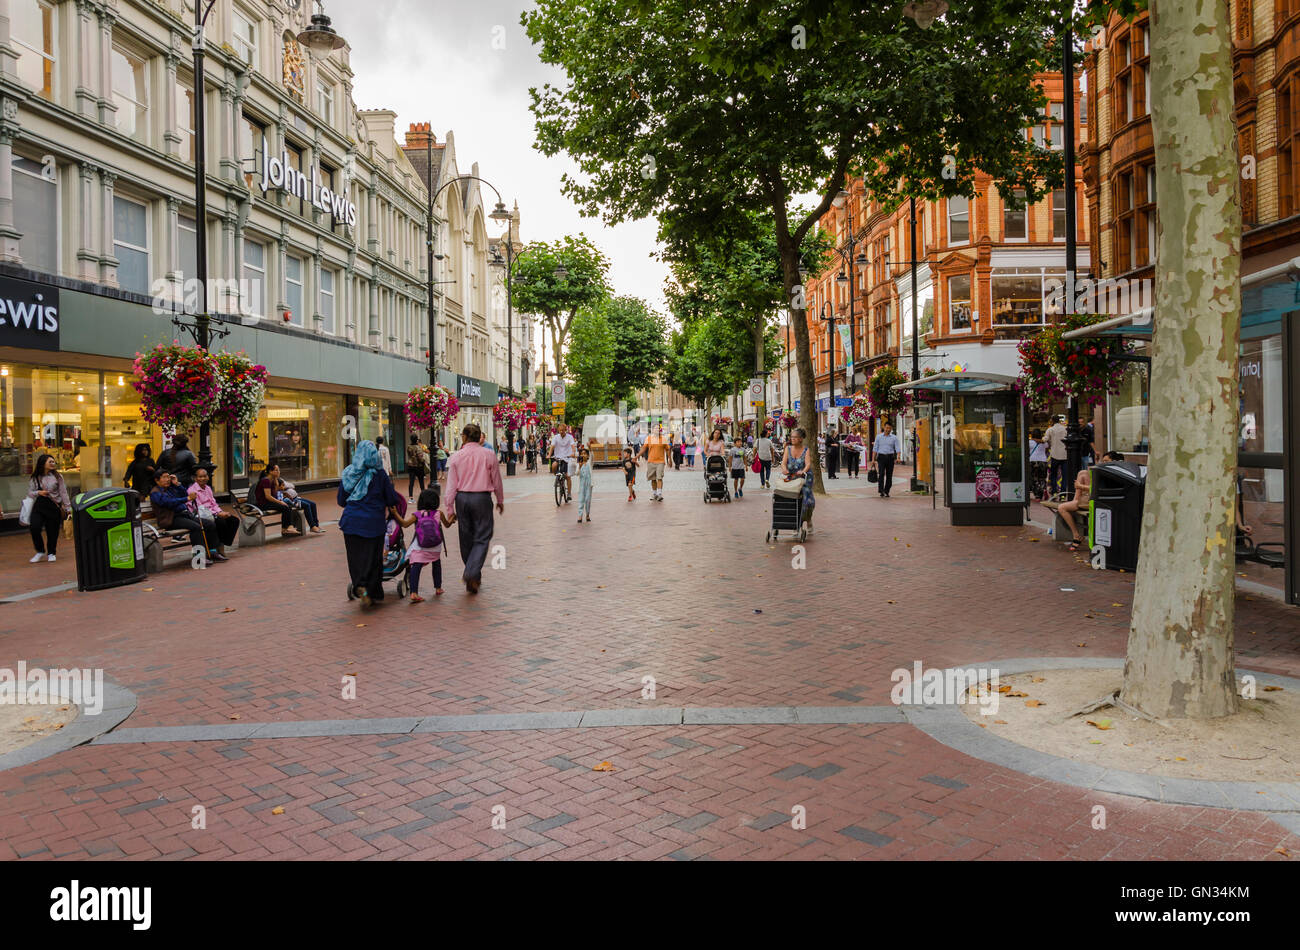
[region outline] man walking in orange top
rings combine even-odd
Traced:
[[[497,512],[504,514],[504,496],[500,470],[494,453],[486,450],[482,444],[483,433],[477,424],[470,423],[463,429],[461,446],[450,458],[447,470],[447,480],[442,509],[449,519],[454,518],[458,526],[460,552],[465,565],[463,577],[468,593],[477,594],[481,583],[482,571],[494,530],[492,496],[495,495]]]
[[[667,454],[670,450],[670,442],[663,436],[662,423],[657,430],[645,443],[641,449],[640,456],[647,458],[647,475],[652,487],[651,499],[663,502],[662,486],[667,459]]]

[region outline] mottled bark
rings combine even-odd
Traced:
[[[1234,505],[1238,422],[1237,365],[1240,318],[1240,243],[1239,171],[1233,109],[1231,45],[1228,5],[1218,0],[1153,0],[1151,7],[1151,106],[1155,144],[1159,231],[1157,240],[1155,330],[1150,389],[1150,464],[1123,691],[1124,700],[1155,717],[1211,718],[1232,714],[1238,709],[1234,667]]]
[[[806,444],[810,446],[810,457],[814,479],[814,492],[825,494],[819,457],[817,451],[816,381],[810,354],[810,337],[807,321],[806,308],[803,303],[803,289],[799,272],[799,259],[796,244],[789,238],[778,235],[778,246],[781,253],[787,296],[791,303],[789,311],[795,339],[800,395],[799,425],[807,434]]]

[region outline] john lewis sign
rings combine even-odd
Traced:
[[[59,290],[55,287],[9,278],[0,278],[0,345],[57,351],[60,347],[59,326]]]
[[[277,158],[269,158],[267,138],[263,135],[262,148],[261,190],[265,194],[272,186],[290,195],[309,201],[313,207],[332,216],[350,227],[355,227],[357,223],[357,207],[344,195],[338,194],[319,182],[319,167],[312,167],[310,178],[290,166],[291,158],[287,151]]]

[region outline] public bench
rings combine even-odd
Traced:
[[[290,527],[297,528],[298,537],[306,536],[307,530],[306,518],[302,509],[292,508],[285,512],[265,512],[253,504],[235,499],[233,507],[240,520],[240,526],[237,535],[239,547],[263,546],[266,542],[266,526],[269,521],[282,513],[283,517],[280,523],[282,530],[282,537],[293,538],[295,535],[283,535],[283,528],[287,519]]]
[[[1072,496],[1066,493],[1057,493],[1048,500],[1041,502],[1044,507],[1052,511],[1054,515],[1052,534],[1054,540],[1067,542],[1073,540],[1074,536],[1064,517],[1059,510],[1061,503],[1071,500]],[[1087,511],[1082,509],[1074,513],[1075,523],[1079,530],[1079,534],[1087,538]]]
[[[1235,557],[1237,561],[1258,563],[1262,565],[1277,568],[1284,568],[1286,559],[1285,546],[1282,542],[1256,542],[1243,532],[1237,531],[1235,542]]]
[[[166,554],[178,550],[183,550],[188,554],[191,550],[189,531],[185,529],[167,529],[159,527],[156,523],[156,512],[153,511],[151,502],[146,500],[140,506],[146,570],[150,574],[162,572]]]

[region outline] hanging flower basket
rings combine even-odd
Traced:
[[[498,401],[493,409],[493,419],[497,426],[512,430],[521,428],[527,415],[527,407],[524,401],[518,398],[508,397]]]
[[[727,427],[731,426],[733,421],[732,417],[724,416],[714,416],[712,420],[714,427]]]
[[[219,407],[222,394],[222,383],[217,358],[203,348],[182,345],[174,340],[172,344],[161,344],[143,354],[137,352],[133,368],[132,387],[141,395],[141,415],[146,421],[172,431],[190,431],[213,418]]]
[[[1127,363],[1121,358],[1131,351],[1131,346],[1118,338],[1087,338],[1067,340],[1062,337],[1065,332],[1089,326],[1107,317],[1103,314],[1070,314],[1032,338],[1024,340],[1019,345],[1021,372],[1019,379],[1023,399],[1032,407],[1044,407],[1072,396],[1092,406],[1104,404],[1106,396],[1120,391]]]
[[[752,435],[754,427],[754,420],[746,420],[741,423],[741,434],[745,437]]]
[[[251,428],[264,402],[267,377],[267,367],[255,363],[242,351],[236,354],[222,352],[215,354],[221,383],[221,395],[213,420],[246,431]]]
[[[866,390],[873,414],[888,419],[905,410],[910,402],[910,394],[906,391],[899,391],[891,388],[908,381],[908,377],[894,365],[882,365],[875,370],[866,385]]]
[[[872,407],[869,398],[863,393],[854,394],[851,405],[842,411],[845,422],[854,425],[868,421],[872,415]]]
[[[448,389],[440,385],[434,384],[418,387],[410,391],[405,402],[405,409],[408,426],[413,430],[443,427],[450,423],[459,412],[459,401]]]
[[[781,421],[784,428],[792,429],[798,426],[798,416],[792,412],[788,412],[783,414]]]

